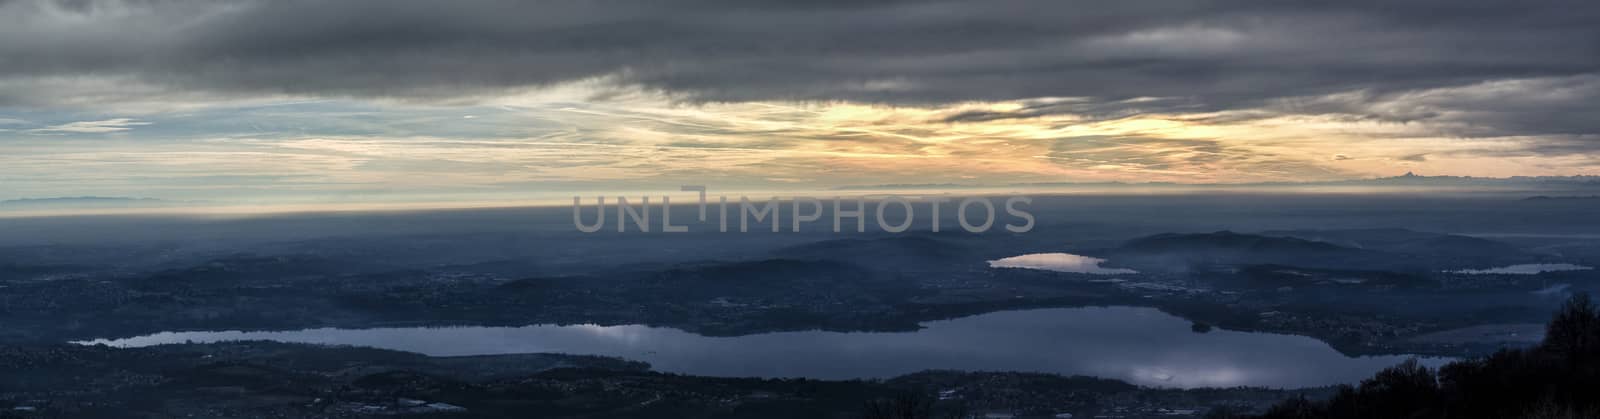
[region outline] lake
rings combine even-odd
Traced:
[[[1449,271],[1450,273],[1465,274],[1487,274],[1510,275],[1535,275],[1547,272],[1555,272],[1585,270],[1592,270],[1592,267],[1563,263],[1557,263],[1553,264],[1522,264],[1486,269],[1472,269]]]
[[[991,268],[1008,268],[1044,270],[1062,272],[1106,275],[1113,274],[1137,274],[1136,270],[1121,268],[1108,268],[1100,266],[1107,260],[1097,258],[1065,253],[1034,253],[993,260],[988,262]]]
[[[614,326],[578,325],[561,326],[335,329],[259,332],[222,331],[202,332],[167,332],[137,337],[76,343],[136,347],[170,343],[256,340],[365,346],[447,356],[549,352],[612,356],[648,362],[658,371],[698,375],[734,377],[803,377],[821,379],[886,378],[929,369],[980,371],[1026,371],[1114,378],[1141,385],[1182,388],[1247,386],[1302,387],[1356,382],[1378,370],[1405,360],[1403,356],[1346,357],[1319,340],[1300,336],[1216,330],[1205,333],[1192,332],[1190,322],[1148,307],[1094,307],[1007,311],[926,323],[916,332],[784,332],[731,337],[707,337],[675,329],[634,325]],[[1445,360],[1431,359],[1424,362],[1434,366]]]

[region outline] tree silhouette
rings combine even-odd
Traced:
[[[862,415],[863,419],[936,419],[947,418],[954,419],[967,417],[964,403],[947,404],[943,406],[930,394],[920,391],[904,391],[891,397],[874,399],[867,402],[863,408]]]
[[[1276,419],[1338,418],[1343,419],[1387,418],[1424,419],[1442,418],[1489,419],[1549,419],[1600,418],[1600,312],[1586,293],[1570,297],[1554,315],[1541,344],[1529,349],[1507,349],[1483,358],[1457,361],[1444,366],[1436,372],[1412,360],[1384,370],[1355,387],[1344,386],[1329,400],[1321,402],[1297,398],[1283,401],[1258,417]],[[1223,413],[1212,417],[1221,419],[1237,417]]]

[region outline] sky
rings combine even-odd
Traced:
[[[1413,172],[1435,176],[1600,175],[1600,1],[1288,1],[562,0],[506,1],[0,0],[0,199],[76,196],[127,196],[225,202],[442,201],[708,185],[714,189],[797,189],[880,184],[1003,184],[1045,182],[1148,182],[1223,183],[1357,179]]]

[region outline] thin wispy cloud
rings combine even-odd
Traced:
[[[71,122],[42,128],[32,129],[27,132],[38,134],[64,134],[68,133],[93,134],[114,133],[128,131],[140,126],[150,125],[150,123],[128,118],[115,118],[103,120]]]

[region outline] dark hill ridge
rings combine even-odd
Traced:
[[[0,346],[0,366],[10,367],[0,377],[0,418],[529,418],[873,418],[872,411],[906,402],[929,408],[892,418],[961,417],[972,411],[1032,411],[1034,418],[1068,409],[1080,417],[1181,403],[1198,407],[1264,405],[1296,395],[1323,399],[1332,395],[1330,388],[1280,390],[1248,388],[1191,390],[1146,388],[1111,379],[1033,373],[925,371],[883,380],[819,380],[706,377],[653,372],[647,364],[612,358],[550,354],[524,354],[442,357],[367,348],[247,341],[126,348],[68,345]],[[940,392],[958,397],[941,401]]]
[[[861,279],[871,276],[867,271],[848,264],[830,261],[807,261],[787,259],[770,259],[766,260],[698,264],[674,268],[651,275],[652,279],[668,281],[784,281],[827,279]]]
[[[1499,265],[1527,262],[1535,257],[1510,244],[1488,239],[1452,234],[1425,232],[1396,228],[1375,228],[1370,229],[1316,230],[1287,230],[1262,232],[1262,235],[1289,237],[1331,243],[1347,247],[1422,257],[1431,263],[1451,267]]]
[[[942,237],[928,234],[914,234],[903,236],[863,239],[852,238],[827,240],[793,246],[777,250],[774,254],[781,258],[807,260],[838,261],[871,267],[890,266],[897,270],[917,269],[934,265],[969,263],[980,263],[983,259],[981,255],[975,255],[973,247],[957,242],[961,236]]]
[[[188,287],[211,288],[232,288],[254,283],[277,285],[282,281],[286,281],[355,273],[365,267],[360,264],[312,255],[290,255],[264,256],[252,254],[234,254],[214,259],[197,266],[157,272],[143,280],[134,283],[140,289],[184,289]]]
[[[1290,237],[1337,244],[1342,246],[1386,251],[1422,254],[1445,252],[1468,252],[1478,254],[1521,254],[1520,250],[1509,244],[1488,239],[1453,234],[1422,232],[1399,228],[1374,228],[1370,229],[1309,230],[1283,230],[1265,231],[1260,234],[1271,236]]]
[[[1186,234],[1166,233],[1131,240],[1121,245],[1120,250],[1125,251],[1154,253],[1159,252],[1229,251],[1290,252],[1328,252],[1333,253],[1356,252],[1360,250],[1322,242],[1289,237],[1276,237],[1237,233],[1225,230],[1212,233]]]
[[[1160,270],[1186,270],[1195,265],[1238,265],[1263,264],[1323,268],[1376,268],[1393,266],[1400,261],[1383,253],[1341,246],[1329,243],[1289,237],[1277,237],[1237,233],[1230,231],[1220,231],[1211,233],[1186,234],[1168,233],[1133,239],[1106,254],[1115,264]]]
[[[92,268],[72,265],[43,265],[0,262],[0,283],[15,281],[31,280],[37,278],[49,278],[53,276],[92,271]]]
[[[1396,229],[1352,229],[1348,230],[1286,230],[1249,234],[1224,231],[1191,234],[1167,233],[1133,239],[1106,253],[1115,263],[1153,266],[1180,267],[1197,264],[1269,264],[1315,268],[1412,271],[1434,271],[1532,262],[1539,258],[1506,243],[1467,236]]]

